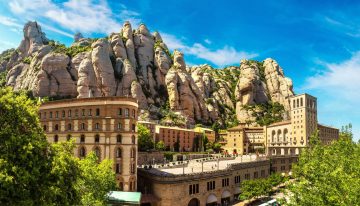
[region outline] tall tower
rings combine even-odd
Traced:
[[[291,122],[292,132],[290,140],[292,146],[301,147],[307,146],[309,141],[309,137],[316,131],[317,127],[317,98],[307,94],[300,94],[290,98],[291,108]]]

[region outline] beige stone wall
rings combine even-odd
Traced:
[[[151,178],[146,178],[147,183],[144,185],[142,185],[140,189],[144,187],[151,188],[148,192],[154,195],[161,200],[161,201],[154,205],[160,206],[177,205],[187,205],[194,197],[200,201],[200,205],[205,205],[208,197],[211,195],[215,195],[219,204],[221,203],[221,198],[226,192],[230,193],[230,201],[234,201],[234,196],[238,197],[239,192],[240,190],[240,182],[247,179],[264,178],[269,176],[269,164],[264,164],[266,165],[256,166],[244,169],[240,169],[215,173],[211,176],[201,177],[201,175],[197,176],[190,180],[179,181],[166,183],[165,181],[161,182]],[[199,186],[199,193],[191,194],[189,193],[189,189],[190,185],[196,185],[197,183]],[[211,190],[207,190],[207,183],[211,181],[215,181],[215,188]],[[229,185],[222,186],[223,179],[228,179]],[[144,177],[140,177],[139,181],[143,181]],[[240,177],[240,181],[234,182],[239,179],[234,177]]]
[[[318,124],[319,136],[321,143],[327,145],[331,143],[331,142],[338,139],[339,137],[339,129],[334,128]]]
[[[226,149],[229,154],[233,154],[235,150],[237,153],[238,154],[244,154],[247,152],[245,151],[244,150],[244,133],[242,129],[240,131],[240,129],[238,130],[228,130],[226,136],[224,136],[226,143],[224,147],[223,148],[226,152]]]
[[[136,191],[137,161],[137,135],[136,131],[137,113],[137,104],[135,99],[118,97],[102,97],[98,98],[91,98],[77,99],[49,102],[40,106],[40,121],[50,143],[66,141],[70,138],[75,139],[76,147],[74,151],[74,155],[81,158],[81,150],[87,154],[92,151],[99,151],[99,159],[109,159],[113,160],[114,168],[116,172],[116,164],[120,165],[119,172],[116,176],[119,187],[122,187],[124,191]],[[119,158],[116,155],[118,148],[121,154]]]

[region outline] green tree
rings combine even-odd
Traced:
[[[138,126],[138,147],[140,151],[146,151],[154,148],[154,144],[153,139],[150,133],[150,130],[146,127],[140,124]]]
[[[241,188],[242,194],[241,192],[240,198],[243,200],[255,198],[257,198],[261,196],[268,196],[272,193],[273,187],[277,186],[287,181],[288,177],[283,176],[278,173],[274,173],[269,176],[269,177],[265,178],[249,180],[244,180],[246,181],[241,182]]]
[[[76,184],[77,190],[81,197],[81,205],[106,205],[107,200],[106,195],[108,192],[116,189],[115,174],[112,169],[112,160],[104,160],[98,163],[98,158],[94,152],[89,153],[85,159],[78,161],[80,162],[79,166],[81,172],[81,176],[78,180]]]
[[[10,88],[0,88],[0,123],[1,127],[0,132],[0,203],[3,205],[43,205],[50,201],[45,195],[49,186],[49,174],[51,170],[51,165],[47,163],[51,162],[51,156],[47,153],[48,145],[46,138],[39,125],[37,105],[23,94],[14,94]]]
[[[312,145],[300,153],[299,160],[297,164],[293,166],[293,171],[296,181],[288,187],[289,191],[290,201],[284,204],[291,205],[359,205],[360,199],[360,144],[352,142],[350,138],[343,137],[329,145],[321,145],[317,133],[311,136],[311,140]]]
[[[221,148],[221,144],[219,143],[214,143],[213,146],[213,150],[218,153],[219,151],[220,153]]]
[[[165,144],[162,140],[156,143],[156,149],[160,151],[164,151],[166,148]]]
[[[103,161],[99,165],[95,156],[91,154],[81,161],[73,155],[75,145],[73,142],[67,142],[49,145],[41,127],[39,126],[37,105],[25,95],[25,93],[16,94],[9,88],[0,88],[0,125],[2,126],[0,132],[0,205],[105,205],[105,194],[115,188],[115,176],[112,170],[110,161]]]
[[[253,198],[256,198],[264,195],[268,195],[269,194],[271,190],[271,186],[267,180],[265,179],[255,179],[251,180],[246,180],[242,182],[241,183],[241,190],[242,192],[240,196],[240,199],[245,200]]]

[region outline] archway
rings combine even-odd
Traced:
[[[230,202],[231,197],[231,193],[227,190],[224,190],[221,196],[221,204],[224,205],[228,205]]]
[[[190,200],[188,204],[188,206],[200,206],[200,201],[196,198],[194,198]]]
[[[217,201],[217,197],[213,194],[210,194],[207,198],[206,202],[206,206],[216,206],[218,205]]]

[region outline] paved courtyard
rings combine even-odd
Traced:
[[[247,155],[239,156],[234,159],[226,160],[214,160],[203,162],[198,162],[195,160],[188,160],[190,161],[187,165],[179,166],[172,168],[158,168],[158,165],[155,165],[155,168],[160,171],[165,173],[174,174],[189,174],[205,172],[209,172],[218,170],[222,170],[226,169],[229,165],[243,162],[247,162],[256,161],[256,155],[254,154],[252,155]]]

